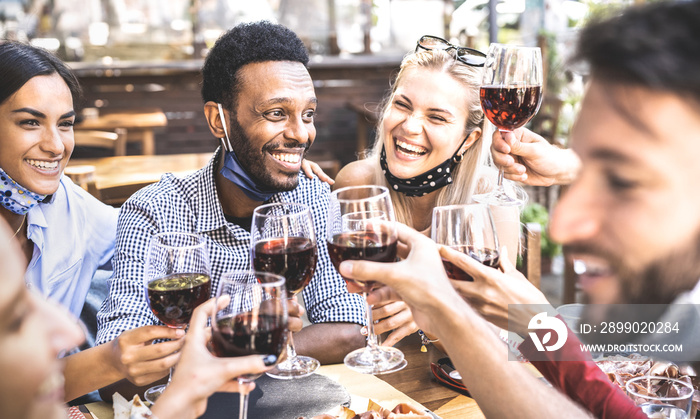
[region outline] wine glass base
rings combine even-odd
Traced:
[[[353,351],[347,355],[344,360],[344,364],[349,368],[360,373],[371,374],[383,374],[398,371],[407,365],[402,352],[396,348],[378,346],[374,348],[366,347]]]
[[[296,356],[295,358],[286,360],[278,365],[274,368],[266,373],[269,376],[276,379],[286,379],[284,380],[306,377],[314,373],[320,367],[320,362],[313,358],[305,356]]]
[[[152,405],[155,404],[156,401],[164,391],[166,387],[166,385],[157,385],[146,390],[144,394],[144,399]]]
[[[496,190],[492,192],[485,194],[474,195],[473,200],[478,203],[499,206],[518,206],[523,205],[524,201],[520,199],[512,197],[503,190]]]
[[[388,374],[396,372],[401,370],[405,368],[408,364],[406,360],[404,359],[398,364],[394,367],[392,369],[380,372],[374,374],[377,375]]]

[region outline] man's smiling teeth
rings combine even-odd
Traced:
[[[611,271],[610,267],[604,264],[596,263],[579,259],[575,259],[573,262],[573,267],[576,274],[580,275],[584,275],[584,274],[596,276],[605,275],[610,275]]]
[[[396,139],[396,144],[398,151],[399,151],[405,154],[413,155],[417,155],[419,156],[427,153],[426,149],[422,147],[406,143]]]
[[[51,162],[36,160],[31,160],[27,159],[26,161],[31,165],[38,168],[45,170],[53,170],[57,168],[60,162],[56,161]]]
[[[301,156],[299,154],[279,153],[271,153],[271,154],[275,159],[286,162],[295,164],[300,162],[299,161],[301,160]]]

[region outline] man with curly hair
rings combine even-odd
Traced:
[[[222,142],[209,164],[197,172],[182,179],[167,173],[159,182],[139,191],[123,205],[120,212],[114,262],[114,272],[109,295],[98,314],[97,344],[112,340],[125,330],[158,322],[143,299],[142,277],[150,237],[159,232],[176,231],[196,233],[206,237],[211,261],[212,294],[216,292],[221,275],[227,271],[250,268],[250,227],[253,210],[262,203],[293,202],[306,204],[311,210],[317,237],[325,237],[329,186],[318,179],[300,176],[301,162],[315,138],[314,117],[317,105],[313,83],[306,67],[309,59],[302,41],[288,28],[268,22],[257,22],[237,26],[221,36],[209,53],[203,68],[202,96],[205,116],[212,134]],[[299,306],[290,306],[290,325],[298,352],[326,363],[340,362],[348,352],[365,344],[360,329],[363,322],[363,302],[360,296],[348,293],[345,284],[332,265],[325,246],[318,246],[319,257],[315,276],[302,293],[311,325],[302,328]],[[162,354],[162,376],[177,360],[177,353]]]

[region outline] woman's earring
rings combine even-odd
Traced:
[[[460,163],[463,159],[464,153],[462,153],[453,157],[453,162],[456,164]]]

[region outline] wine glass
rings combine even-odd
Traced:
[[[150,240],[145,267],[144,279],[145,297],[153,314],[168,327],[184,329],[188,324],[195,308],[209,299],[211,294],[210,263],[205,237],[194,234],[178,232],[167,232],[154,235]],[[167,384],[150,387],[144,394],[146,400],[153,404],[168,385]],[[173,368],[171,368],[168,380],[169,385],[172,376]]]
[[[543,79],[541,50],[536,47],[522,47],[492,43],[489,48],[484,66],[480,96],[481,105],[485,115],[502,133],[512,131],[523,126],[538,112],[542,99],[542,85]],[[519,205],[519,201],[507,193],[503,185],[504,170],[499,168],[497,188],[490,195],[491,202],[501,205]]]
[[[329,215],[327,243],[331,260],[337,270],[343,260],[366,260],[380,262],[395,262],[397,253],[397,233],[392,205],[388,188],[370,185],[342,188],[332,192],[329,204]],[[374,331],[371,306],[366,304],[367,345],[348,354],[344,360],[345,365],[354,370],[364,373],[376,374],[397,371],[406,365],[403,353],[396,348],[380,346]],[[374,282],[363,283],[344,278],[347,285],[361,290],[366,302],[367,293],[376,286]]]
[[[662,418],[683,419],[695,417],[695,411],[691,417],[694,389],[690,382],[680,379],[676,379],[664,376],[642,376],[630,379],[626,382],[625,386],[627,394],[640,409],[650,418]]]
[[[494,222],[491,212],[485,204],[467,204],[436,207],[433,209],[431,233],[431,237],[436,243],[441,244],[468,255],[486,266],[497,268],[499,261],[499,244]],[[471,276],[443,258],[443,264],[448,277],[454,280],[474,281]]]
[[[217,357],[234,357],[252,355],[274,355],[279,359],[285,347],[288,333],[288,319],[285,278],[271,273],[241,270],[228,272],[221,276],[218,288],[216,305],[218,309],[212,322],[212,350]],[[240,400],[239,419],[246,419],[248,408],[248,393],[241,389]],[[236,378],[241,386],[258,378],[260,374],[245,374]]]
[[[318,257],[317,242],[310,210],[306,205],[294,203],[274,203],[257,207],[253,214],[251,233],[251,257],[253,269],[280,275],[286,279],[286,288],[289,298],[295,298],[311,280],[314,274]],[[320,366],[320,362],[312,357],[297,355],[294,346],[292,333],[290,330],[287,347],[287,359],[268,372],[269,376],[280,379],[300,378],[310,375]]]

